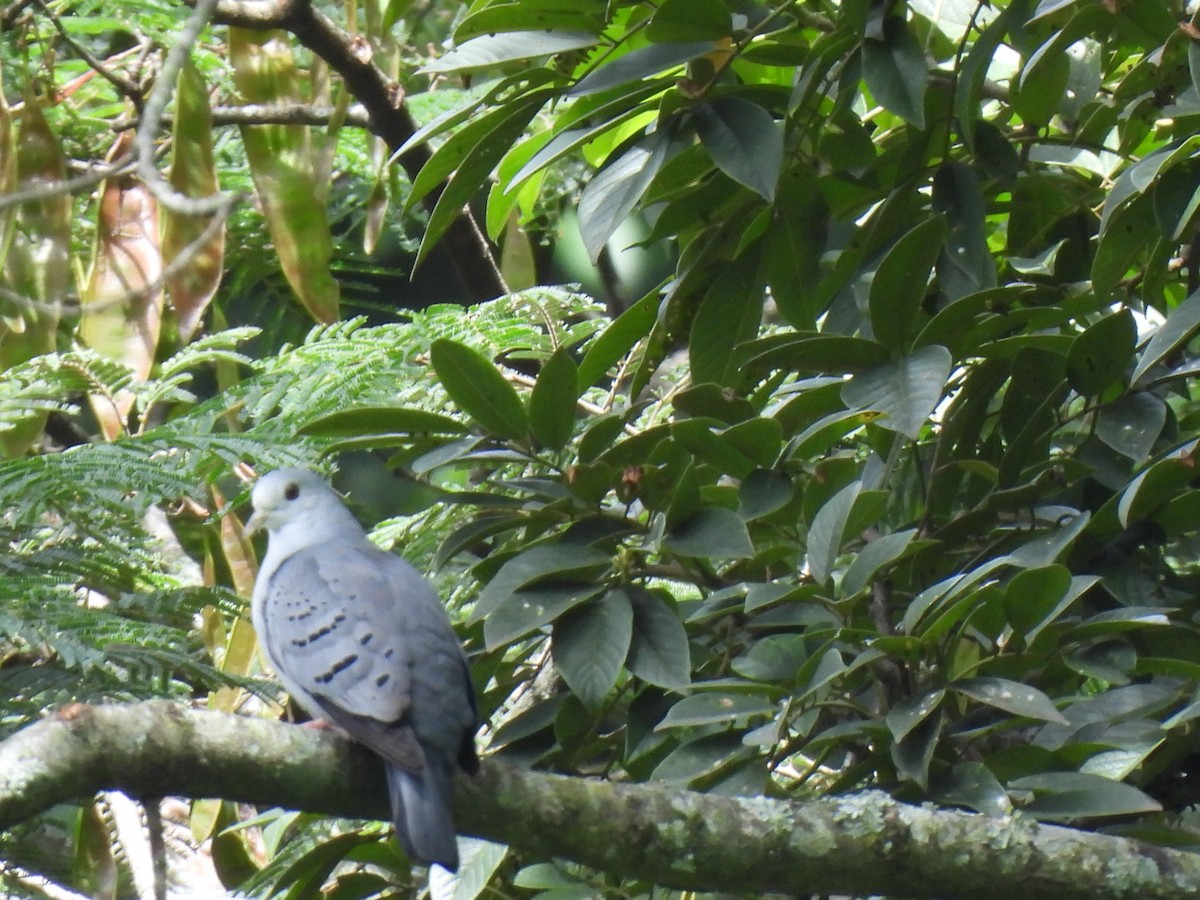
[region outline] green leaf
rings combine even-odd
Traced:
[[[620,157],[598,173],[586,186],[579,200],[578,213],[580,232],[590,258],[594,261],[598,259],[608,241],[633,210],[666,160],[674,153],[675,145],[667,134],[665,125],[646,140],[626,150]]]
[[[772,715],[777,711],[776,704],[769,698],[758,694],[705,692],[695,694],[678,701],[656,727],[655,731],[684,727],[693,727],[742,722],[754,717]]]
[[[297,430],[297,434],[319,437],[334,438],[390,434],[461,434],[468,430],[462,423],[450,417],[420,409],[405,407],[364,407],[345,410],[312,420]]]
[[[577,367],[569,351],[560,347],[547,360],[538,376],[529,399],[529,424],[534,437],[544,446],[553,450],[560,450],[571,440],[576,420],[576,404],[579,395],[578,388]]]
[[[592,580],[611,565],[610,557],[587,546],[564,543],[553,543],[535,546],[507,560],[483,589],[468,619],[470,625],[486,619],[510,594],[521,589],[547,582],[585,581]]]
[[[885,720],[894,740],[898,742],[903,741],[910,732],[939,708],[945,696],[945,689],[938,689],[915,696],[906,697],[894,705],[888,713]]]
[[[1070,587],[1072,579],[1070,571],[1064,566],[1054,564],[1021,571],[1014,575],[1005,588],[1004,605],[1008,621],[1018,634],[1025,634],[1044,623],[1051,611],[1055,609]]]
[[[1091,270],[1091,276],[1094,290],[1099,299],[1106,300],[1116,294],[1120,283],[1132,271],[1137,268],[1137,259],[1148,246],[1152,237],[1159,233],[1151,195],[1145,193],[1118,209],[1109,220],[1101,232]]]
[[[515,390],[494,365],[472,349],[460,343],[446,339],[437,339],[431,346],[431,363],[439,380],[455,403],[487,430],[502,437],[523,441],[527,438],[528,424],[524,405]]]
[[[814,580],[820,584],[827,584],[832,574],[833,567],[845,537],[846,525],[856,500],[862,489],[862,483],[856,480],[840,490],[819,509],[809,529],[807,553],[808,566]]]
[[[902,779],[912,781],[923,789],[928,789],[929,769],[942,732],[943,716],[939,715],[922,722],[902,740],[891,744],[889,751],[898,776]]]
[[[599,42],[598,35],[586,32],[560,31],[516,31],[484,35],[469,40],[418,70],[422,74],[464,73],[490,69],[507,62],[557,54],[593,46]]]
[[[1068,724],[1068,720],[1059,712],[1050,698],[1037,688],[1007,679],[994,677],[977,677],[954,682],[949,685],[951,689],[987,705],[1021,716],[1061,724]]]
[[[870,284],[869,301],[871,324],[874,339],[883,345],[901,350],[908,348],[908,340],[918,320],[918,314],[927,289],[928,277],[941,250],[946,228],[942,218],[934,217],[919,223],[906,232],[884,256],[874,274]]]
[[[740,346],[735,355],[735,361],[739,366],[755,373],[775,369],[786,371],[812,371],[838,374],[857,371],[886,363],[890,356],[888,348],[878,342],[855,337],[823,334],[819,335],[783,333],[760,338]]]
[[[858,373],[842,387],[842,398],[848,407],[859,410],[873,410],[884,414],[877,424],[915,439],[940,401],[952,367],[950,352],[940,345],[928,345],[918,349],[901,360]]]
[[[989,768],[981,762],[964,762],[955,764],[946,776],[937,780],[934,785],[935,796],[940,803],[953,806],[963,806],[985,815],[1003,817],[1012,814],[1012,803],[1006,790]]]
[[[656,44],[637,49],[599,67],[577,82],[567,93],[572,96],[580,96],[595,93],[671,69],[711,52],[716,48],[713,41],[706,41],[698,43],[669,44]]]
[[[703,145],[719,169],[735,181],[754,191],[770,203],[774,200],[783,158],[783,132],[770,113],[757,104],[734,96],[725,96],[697,106],[694,111],[698,134]]]
[[[492,651],[525,636],[539,628],[554,621],[561,615],[605,590],[604,584],[566,581],[541,584],[516,590],[501,596],[484,620],[484,637],[487,650]]]
[[[1111,384],[1123,376],[1133,356],[1137,339],[1137,325],[1131,310],[1124,309],[1102,319],[1089,327],[1073,341],[1067,357],[1067,374],[1073,388],[1084,396],[1097,396]]]
[[[756,469],[743,479],[739,489],[739,508],[738,513],[744,520],[750,521],[770,514],[790,504],[795,496],[795,486],[790,478],[783,473],[773,469]]]
[[[885,40],[868,38],[863,41],[862,53],[864,78],[872,96],[885,108],[921,130],[925,127],[924,99],[929,76],[924,49],[911,33],[906,22],[901,17],[890,17],[885,24]]]
[[[918,532],[918,529],[908,529],[879,537],[866,544],[855,556],[842,579],[840,587],[841,593],[847,596],[853,595],[864,588],[877,571],[902,556]]]
[[[588,347],[579,366],[578,379],[579,386],[584,389],[596,385],[621,358],[640,340],[646,337],[657,316],[660,302],[660,293],[656,290],[647,294],[622,312]]]
[[[494,118],[490,116],[481,119],[491,126],[465,154],[439,196],[427,223],[414,267],[419,265],[462,212],[467,203],[478,193],[504,155],[524,132],[529,123],[547,101],[557,94],[553,89],[536,90],[516,102],[505,105],[496,111],[504,115]],[[421,180],[426,170],[448,146],[448,141],[423,168],[417,180]],[[407,204],[411,206],[413,199],[411,195]]]
[[[1136,384],[1142,381],[1144,377],[1151,369],[1160,364],[1193,336],[1200,327],[1200,290],[1191,295],[1168,313],[1166,320],[1155,332],[1141,353],[1131,378],[1131,383]]]
[[[729,10],[723,0],[664,0],[655,12],[647,27],[647,38],[656,44],[713,41],[732,35],[732,25]]]
[[[1140,465],[1148,459],[1163,430],[1167,417],[1167,406],[1161,398],[1149,392],[1134,392],[1102,407],[1096,418],[1096,436],[1108,446]]]
[[[650,684],[670,690],[686,688],[691,684],[691,665],[690,650],[686,631],[676,612],[658,594],[642,589],[630,589],[628,593],[633,603],[634,617],[633,636],[626,664],[632,674]]]
[[[633,626],[633,606],[624,591],[613,589],[597,600],[575,608],[560,618],[554,625],[551,644],[554,663],[573,693],[588,707],[594,709],[601,706],[615,685],[629,651]]]
[[[1040,819],[1053,821],[1112,816],[1128,816],[1162,811],[1158,802],[1132,786],[1098,775],[1076,772],[1047,772],[1013,780],[1009,784],[1010,791],[1032,791],[1035,797],[1021,807],[1023,811]]]
[[[500,0],[476,10],[479,4],[473,4],[472,9],[455,28],[454,39],[459,46],[474,37],[503,32],[538,31],[599,33],[604,23],[603,8],[593,5],[574,3],[569,0]]]
[[[743,520],[734,511],[721,507],[711,507],[699,511],[682,522],[665,536],[664,545],[670,552],[686,556],[716,559],[748,558],[753,555],[754,548]]]
[[[974,169],[964,163],[950,162],[941,166],[934,178],[932,209],[946,220],[950,227],[937,260],[938,281],[942,292],[951,302],[987,289],[995,288],[997,284],[996,265],[987,241],[986,210],[979,178]]]

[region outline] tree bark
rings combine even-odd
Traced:
[[[347,34],[312,6],[310,0],[219,0],[213,18],[215,23],[260,30],[278,28],[289,32],[342,76],[348,91],[365,109],[371,131],[383,139],[394,153],[418,130],[399,87],[373,62],[366,42]],[[469,209],[465,208],[443,237],[450,257],[464,286],[472,295],[466,301],[490,299],[507,292],[490,246]],[[410,177],[415,177],[432,154],[427,145],[420,145],[407,152],[398,160]],[[430,209],[442,191],[434,190],[423,201]]]
[[[492,759],[478,776],[457,779],[456,813],[460,830],[540,855],[572,859],[598,869],[682,889],[799,894],[874,894],[983,900],[1014,897],[1092,900],[1200,897],[1200,856],[1109,836],[1040,824],[1024,817],[998,818],[901,804],[880,792],[805,801],[720,797],[657,786],[622,784],[532,772]],[[70,706],[0,743],[0,829],[21,822],[58,803],[113,788],[140,798],[174,795],[228,799],[350,817],[388,817],[387,795],[378,759],[338,735],[279,723],[153,701],[132,705]]]

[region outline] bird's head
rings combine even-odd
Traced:
[[[304,529],[318,527],[323,524],[341,524],[351,517],[336,493],[320,475],[310,470],[298,468],[285,468],[266,473],[255,483],[251,496],[253,514],[246,524],[246,534],[265,529],[272,535],[286,528]]]

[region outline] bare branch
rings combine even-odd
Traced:
[[[33,0],[36,4],[49,19],[63,40],[71,47],[72,51],[87,63],[89,67],[111,83],[122,94],[130,99],[136,107],[141,107],[143,102],[141,87],[122,72],[111,69],[102,61],[97,58],[85,47],[74,40],[69,34],[58,17],[44,0]]]
[[[368,115],[372,132],[383,138],[394,153],[418,130],[400,89],[374,62],[368,48],[313,8],[309,0],[217,0],[213,21],[253,29],[281,28],[288,31],[342,76],[349,93],[361,103]],[[469,210],[464,210],[444,236],[450,257],[474,299],[490,298],[506,292],[489,244]],[[399,159],[409,177],[415,177],[431,154],[426,144],[411,149]],[[440,195],[440,191],[433,191],[424,200],[430,208]]]
[[[159,172],[155,163],[154,139],[179,74],[200,34],[212,16],[219,0],[200,0],[169,52],[143,110],[141,123],[136,133],[136,143],[139,177],[162,205],[174,212],[186,215],[205,215],[227,212],[238,199],[238,195],[219,193],[207,198],[191,198],[176,191]]]
[[[1079,900],[1163,900],[1200,895],[1200,856],[1116,837],[1041,824],[1024,817],[999,818],[900,804],[881,792],[797,802],[760,798],[712,796],[668,788],[544,774],[488,759],[479,776],[458,778],[455,809],[461,831],[512,844],[539,856],[570,858],[595,868],[678,888],[752,893],[886,895],[919,898],[990,900],[1019,896]],[[0,828],[20,823],[58,803],[113,788],[142,799],[165,795],[210,796],[352,817],[387,817],[387,793],[378,759],[333,733],[154,701],[126,706],[72,707],[21,731],[0,744]]]

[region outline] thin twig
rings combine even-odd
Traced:
[[[199,216],[227,212],[239,198],[234,194],[219,193],[203,198],[189,197],[175,190],[162,175],[155,164],[154,138],[178,76],[201,32],[210,20],[219,0],[199,0],[188,20],[168,54],[154,86],[146,101],[136,139],[139,177],[164,207],[176,213]]]
[[[110,82],[121,93],[132,101],[135,106],[140,109],[144,102],[142,90],[138,84],[121,72],[109,69],[104,62],[96,57],[86,48],[72,38],[58,17],[44,0],[33,0],[50,21],[61,37],[84,62],[94,71]]]

